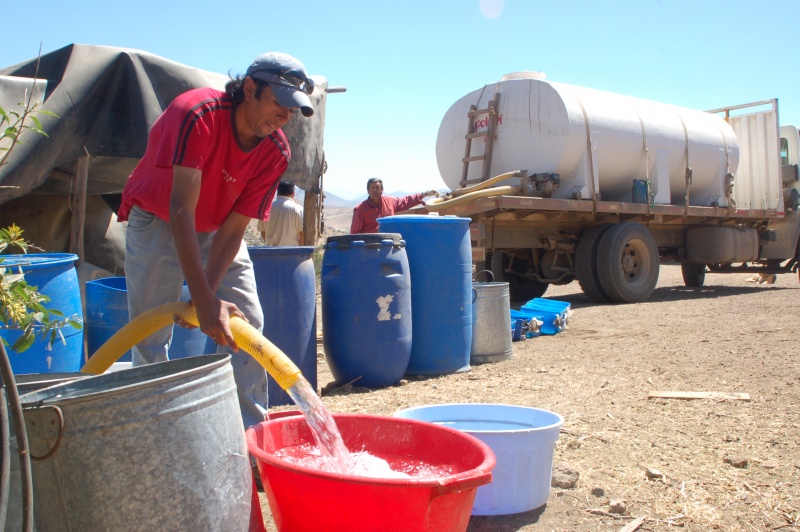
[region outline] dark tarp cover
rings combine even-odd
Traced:
[[[37,74],[37,58],[0,69],[0,106],[7,111],[23,112],[19,104],[32,89],[34,101],[42,102],[41,107],[59,116],[38,115],[47,137],[26,130],[6,162],[0,169],[0,226],[5,227],[13,222],[25,229],[27,238],[48,251],[67,251],[69,239],[69,197],[77,159],[87,153],[90,157],[87,191],[85,231],[86,260],[108,269],[119,271],[124,255],[124,233],[108,205],[113,206],[129,175],[145,151],[149,129],[163,110],[176,96],[189,89],[205,86],[223,89],[230,76],[196,69],[143,51],[113,47],[73,44],[41,56]],[[297,113],[284,129],[294,155],[283,179],[293,182],[304,190],[316,192],[324,164],[323,137],[327,79],[313,75],[316,87],[311,99],[316,113],[309,119]],[[241,65],[240,71],[232,70],[233,76],[244,71],[248,65]],[[109,265],[109,253],[115,256]]]
[[[37,193],[69,193],[70,184],[63,179],[48,179],[55,169],[57,175],[72,175],[75,161],[86,152],[91,157],[87,195],[119,193],[131,171],[145,151],[148,131],[161,112],[176,96],[189,89],[206,86],[223,89],[229,76],[193,68],[143,51],[111,47],[74,44],[41,56],[33,100],[43,100],[42,107],[59,117],[39,116],[47,138],[28,131],[0,171],[0,204],[40,188]],[[317,184],[323,162],[322,148],[327,80],[315,75],[317,87],[312,97],[315,113],[310,119],[297,115],[284,129],[293,152],[292,162],[284,177],[305,190],[312,190]],[[37,58],[0,70],[0,108],[22,111],[17,104],[23,100],[26,90],[31,90],[36,72]]]

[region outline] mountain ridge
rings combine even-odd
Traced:
[[[326,191],[324,193],[324,204],[329,207],[336,208],[354,208],[360,203],[367,199],[368,195],[364,194],[354,199],[345,199],[330,192]],[[395,197],[401,197],[413,194],[412,193],[400,191],[394,191],[396,192],[385,193],[385,195]],[[303,204],[305,194],[303,190],[298,188],[295,197],[296,201]]]

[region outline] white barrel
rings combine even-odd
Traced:
[[[689,204],[727,206],[726,175],[736,172],[739,161],[739,144],[731,127],[719,116],[703,112],[587,88],[547,81],[537,73],[518,73],[474,91],[459,99],[446,113],[440,126],[436,147],[437,162],[444,182],[452,189],[460,188],[470,105],[486,110],[489,100],[499,93],[498,119],[492,157],[490,176],[516,170],[527,170],[530,175],[537,173],[559,173],[560,184],[551,197],[563,199],[590,199],[594,191],[605,201],[631,201],[633,180],[649,179],[656,203],[681,205],[685,203],[686,174],[687,166],[693,170]],[[482,162],[470,162],[467,180],[480,180]],[[483,155],[485,144],[480,137],[472,141],[471,156]],[[476,117],[477,131],[486,131],[486,115]]]

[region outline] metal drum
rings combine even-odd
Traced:
[[[148,365],[69,382],[24,395],[22,400],[32,459],[35,521],[40,530],[86,531],[91,530],[247,530],[251,518],[252,476],[229,355],[204,355]]]

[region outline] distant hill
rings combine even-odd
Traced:
[[[325,206],[333,208],[353,208],[368,198],[368,194],[364,194],[354,199],[348,200],[335,195],[329,192],[325,192]],[[402,197],[411,194],[410,192],[397,192],[385,193],[384,195],[396,197]]]
[[[354,199],[344,199],[330,192],[325,191],[325,206],[332,208],[353,208],[363,201],[367,199],[368,195],[364,194]],[[302,206],[304,199],[304,190],[297,188],[295,198]],[[395,191],[384,194],[388,196],[401,197],[413,194],[409,192]]]
[[[364,199],[347,200],[335,195],[330,192],[325,191],[324,205],[327,207],[336,208],[352,208],[359,204]]]
[[[409,192],[397,191],[393,192],[384,192],[385,197],[386,196],[398,197],[402,197],[413,194]],[[368,198],[368,194],[364,194],[351,201],[354,206],[360,203]]]
[[[325,206],[333,208],[353,208],[364,199],[350,200],[344,199],[329,192],[325,191],[324,193],[325,197]],[[296,190],[295,199],[299,204],[303,205],[304,201],[305,193],[299,186]]]

